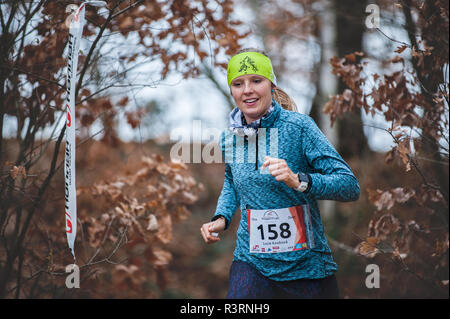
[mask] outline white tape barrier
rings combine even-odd
[[[76,187],[76,183],[75,179],[76,175],[75,159],[76,155],[75,112],[76,97],[75,92],[77,80],[77,74],[78,56],[83,29],[85,22],[85,8],[86,4],[97,6],[105,6],[107,2],[101,1],[88,1],[81,4],[75,13],[69,27],[68,55],[67,78],[67,87],[66,91],[67,95],[65,104],[67,112],[66,131],[65,165],[64,164],[65,187],[65,207],[66,229],[68,244],[75,261],[75,253],[74,249],[77,227]]]

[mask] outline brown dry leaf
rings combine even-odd
[[[446,204],[446,202],[443,195],[442,194],[440,190],[430,189],[428,191],[429,198],[434,202],[441,202],[444,204]]]
[[[135,265],[131,265],[127,266],[127,265],[120,264],[115,266],[113,270],[113,283],[117,286],[124,288],[130,285],[134,287],[140,284],[142,277],[139,273],[139,268]]]
[[[434,257],[439,257],[448,252],[449,248],[449,243],[448,239],[443,241],[436,240],[435,247],[434,251],[432,255]]]
[[[399,56],[395,56],[392,58],[387,60],[386,62],[395,63],[401,63],[399,62],[403,63],[404,61],[404,59]]]
[[[170,171],[170,167],[168,167],[165,163],[161,163],[157,165],[156,169],[159,173],[163,175],[167,175]]]
[[[409,46],[405,44],[405,45],[400,46],[396,49],[398,50],[393,51],[400,54],[401,53],[407,48],[409,47]]]
[[[412,189],[408,189],[400,187],[397,187],[391,191],[393,196],[394,200],[399,203],[404,203],[406,202],[415,195],[415,191]]]
[[[153,212],[154,211],[158,208],[159,204],[160,203],[156,200],[151,200],[149,201],[144,205],[146,209],[147,209]]]
[[[345,57],[346,60],[350,62],[355,63],[357,58],[355,57],[358,56],[364,56],[364,53],[360,52],[352,52],[354,53],[347,54]]]
[[[369,258],[373,258],[374,257],[381,252],[379,250],[376,246],[380,241],[380,239],[376,237],[367,237],[364,241],[359,244],[356,249],[358,253]]]
[[[409,139],[405,139],[398,143],[398,151],[402,160],[405,165],[409,163],[409,157],[408,155],[410,154]]]
[[[176,212],[175,215],[178,220],[186,220],[190,215],[190,211],[183,205],[179,205],[181,206],[177,206]]]
[[[90,246],[94,248],[97,248],[101,243],[106,229],[105,225],[100,223],[100,222],[95,219],[91,217],[90,220],[87,233],[88,233],[88,241]]]
[[[367,194],[368,192],[369,198],[368,196],[369,201],[373,202],[379,199],[381,194],[383,193],[383,191],[378,189],[374,190],[370,189],[367,189]]]
[[[126,96],[124,97],[117,102],[116,105],[120,106],[124,106],[128,103],[129,99],[128,96]]]
[[[345,101],[350,102],[352,99],[352,94],[353,94],[351,90],[349,89],[345,89],[342,95]]]
[[[411,171],[411,166],[410,162],[408,162],[405,167],[405,171],[407,172]]]
[[[103,213],[100,217],[100,221],[104,224],[108,222],[111,218],[111,216],[109,214],[105,213]]]
[[[396,151],[397,151],[397,147],[394,147],[386,153],[385,160],[386,164],[388,164],[392,163],[395,157]]]
[[[109,185],[117,189],[122,189],[123,187],[124,185],[125,187],[125,183],[121,181],[118,181],[114,182],[109,184]]]
[[[134,184],[139,180],[147,177],[149,173],[149,170],[153,168],[144,167],[139,170],[138,171],[135,175],[134,178],[130,179],[132,180],[132,184]]]
[[[154,186],[150,184],[147,186],[147,192],[150,194],[152,194],[157,192],[157,188]]]
[[[133,274],[134,273],[137,271],[138,271],[138,267],[136,265],[132,265],[126,266],[128,265],[119,264],[114,267],[114,272],[119,273]]]
[[[127,122],[133,129],[139,126],[141,122],[141,118],[139,112],[125,112],[126,118],[127,118]]]
[[[178,159],[173,159],[175,160],[171,160],[168,164],[171,168],[178,170],[186,170],[187,168],[186,164],[182,162],[182,161]]]
[[[162,266],[166,265],[171,261],[172,257],[171,253],[167,251],[158,248],[154,248],[152,253],[156,259],[154,262],[154,265],[157,266]]]
[[[144,205],[141,205],[136,198],[132,198],[132,199],[129,205],[130,211],[131,211],[135,214],[133,215],[139,216],[143,215],[145,213],[145,209]]]
[[[386,192],[382,192],[378,200],[374,202],[375,206],[376,206],[378,211],[380,211],[384,208],[386,208],[388,210],[389,210],[393,207],[394,203],[394,201],[392,195],[389,191],[384,191]]]
[[[156,235],[157,237],[162,243],[167,244],[172,240],[172,220],[170,215],[169,214],[165,214],[159,219],[158,224],[159,222],[159,227],[158,231]]]
[[[17,177],[20,171],[18,167],[16,166],[14,166],[10,171],[10,176],[15,180]]]
[[[120,24],[119,27],[122,30],[127,29],[133,26],[133,21],[132,17],[128,16],[126,16]]]
[[[407,254],[406,253],[402,253],[400,252],[398,247],[395,247],[394,251],[392,253],[395,259],[396,258],[401,260],[406,258],[407,256]]]
[[[377,208],[378,212],[384,209],[390,210],[394,206],[395,202],[400,203],[404,203],[408,201],[408,200],[416,195],[415,191],[411,189],[401,188],[403,187],[398,187],[391,190],[383,191],[378,189],[374,191],[374,190],[367,189],[369,196],[369,201],[373,203]]]
[[[158,228],[158,222],[156,216],[152,214],[150,214],[148,218],[148,224],[146,229],[150,231],[156,231]]]
[[[183,197],[185,203],[190,204],[194,203],[198,198],[199,197],[192,193],[187,191],[183,191],[182,193],[182,197]]]
[[[399,220],[390,213],[389,213],[380,217],[374,226],[375,234],[375,238],[379,239],[377,240],[383,239],[383,240],[387,238],[390,234],[397,232],[402,228]]]
[[[419,58],[421,56],[420,52],[421,52],[420,50],[416,50],[416,47],[414,46],[412,46],[412,51],[411,55],[415,58]]]
[[[380,243],[380,239],[376,237],[367,237],[365,240],[367,243],[368,244],[374,247],[379,243]]]
[[[21,174],[25,180],[27,176],[26,173],[25,168],[22,166],[13,166],[13,167],[10,171],[10,175],[14,180]]]

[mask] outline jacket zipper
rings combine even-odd
[[[262,118],[259,123],[258,128],[256,134],[256,157],[255,166],[255,170],[258,170],[258,146],[259,142],[258,144],[259,129],[261,126]]]
[[[258,168],[258,133],[256,136],[256,157],[255,166],[255,170],[259,169]]]

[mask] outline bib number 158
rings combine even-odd
[[[275,224],[262,224],[257,227],[257,228],[260,232],[261,238],[261,240],[265,240],[265,238],[266,233],[268,235],[267,239],[270,240],[274,240],[280,237],[284,239],[290,238],[291,234],[290,227],[289,223],[280,223],[279,225]],[[264,226],[267,226],[265,230]]]

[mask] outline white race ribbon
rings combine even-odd
[[[85,22],[85,8],[86,4],[90,4],[98,6],[107,4],[103,1],[88,1],[81,4],[74,14],[71,22],[69,28],[68,55],[67,80],[67,86],[66,108],[67,112],[66,131],[66,138],[65,161],[64,169],[65,183],[65,207],[66,229],[68,244],[75,261],[75,254],[74,247],[77,229],[76,183],[75,180],[76,174],[75,159],[76,155],[75,110],[76,99],[75,92],[77,80],[77,72],[78,58],[80,43]]]

